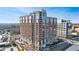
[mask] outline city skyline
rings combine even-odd
[[[68,16],[67,15],[70,15],[70,13],[68,13],[70,9],[71,8],[67,9],[69,8],[46,8],[48,7],[43,8],[39,7],[41,8],[26,8],[28,9],[24,8],[26,9],[20,8],[10,8],[10,11],[9,9],[8,11],[9,8],[2,8],[5,9],[1,11],[5,11],[3,17],[1,17],[6,19],[6,18],[8,15],[8,18],[14,19],[14,20],[10,21],[10,20],[7,21],[8,23],[10,22],[10,24],[4,24],[4,23],[0,25],[0,51],[79,51],[79,24],[75,23],[77,24],[71,24],[73,23],[69,20],[71,19],[67,19],[68,17],[70,17],[72,16]],[[78,12],[78,9],[76,9],[72,8],[70,12],[72,13],[72,15]],[[14,16],[18,17],[19,21],[19,22],[20,23],[16,24],[11,23],[11,22],[15,22],[15,20],[15,19],[17,20],[17,18],[14,18],[16,17]],[[58,13],[60,10],[64,10],[62,11],[61,12],[61,14],[60,12],[58,16]],[[66,15],[67,17],[66,19],[63,18],[62,18],[64,15],[65,17]],[[60,23],[57,23],[57,19],[58,21],[61,20]],[[61,18],[60,19],[59,15],[62,14],[61,16],[62,16]],[[7,16],[5,18],[5,16],[6,14]],[[2,14],[3,14],[3,12],[1,12]],[[24,15],[21,15],[22,13]],[[74,48],[77,47],[77,49]],[[11,13],[12,12],[13,12],[15,13]],[[56,13],[57,13],[57,14],[53,14]],[[6,12],[7,10],[8,12]],[[11,16],[9,15],[11,14]],[[5,21],[3,21],[5,22],[7,22]],[[17,9],[19,10],[16,10]],[[20,13],[21,11],[21,14]],[[20,15],[22,16],[19,16]]]
[[[78,18],[79,20],[79,7],[0,7],[0,23],[19,23],[19,16],[24,15],[28,15],[30,12],[38,10],[45,9],[47,13],[47,16],[56,17],[58,18],[58,22],[62,19],[68,20],[72,20],[72,23],[79,23]]]

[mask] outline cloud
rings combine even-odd
[[[79,8],[77,7],[66,7],[68,8],[62,7],[0,7],[0,22],[18,22],[19,21],[19,17],[25,15],[26,15],[33,11],[38,10],[45,9],[47,12],[47,16],[56,17],[57,17],[59,21],[61,19],[72,20],[72,22],[79,22]]]

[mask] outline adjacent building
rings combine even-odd
[[[61,39],[66,38],[70,37],[68,36],[71,35],[71,29],[70,31],[71,27],[71,23],[70,20],[62,20],[61,23],[58,23],[57,28],[57,37]]]
[[[72,35],[79,35],[79,24],[72,24]]]

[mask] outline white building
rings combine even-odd
[[[68,38],[68,37],[71,33],[70,29],[71,27],[71,22],[68,20],[62,20],[61,23],[60,22],[57,26],[57,37],[61,39],[64,38]]]

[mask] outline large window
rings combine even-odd
[[[28,17],[26,17],[26,23],[28,23]]]
[[[25,19],[23,16],[23,22],[24,24]]]
[[[40,19],[40,17],[39,13],[36,13],[36,19]]]
[[[32,21],[34,24],[35,20],[35,13],[33,13],[32,16]]]
[[[30,15],[29,17],[29,23],[31,23],[31,21],[32,17]]]
[[[38,23],[38,19],[36,19],[36,23]]]

